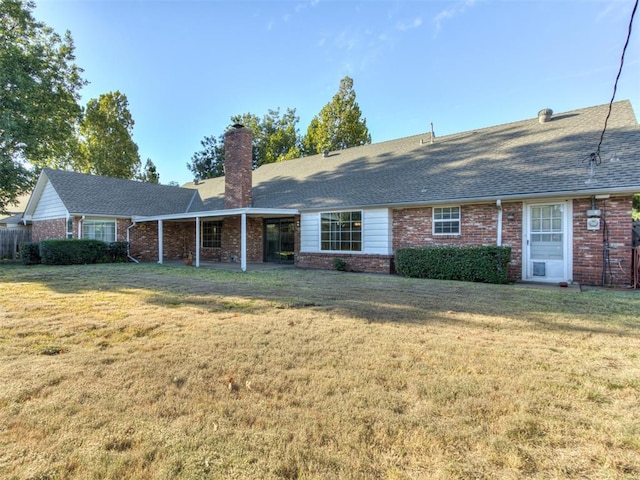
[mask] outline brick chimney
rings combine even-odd
[[[235,124],[225,135],[225,160],[224,164],[225,172],[225,209],[241,208],[250,207],[252,203],[252,135],[250,130],[239,124]]]

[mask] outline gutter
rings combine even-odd
[[[378,204],[338,205],[335,206],[329,205],[307,208],[299,207],[300,213],[335,211],[380,208],[408,208],[438,205],[493,203],[499,199],[503,202],[510,202],[525,201],[535,199],[546,199],[550,198],[557,199],[580,198],[586,198],[595,195],[608,194],[616,196],[619,195],[633,195],[640,191],[640,186],[635,187],[626,187],[622,189],[598,189],[567,191],[557,191],[526,193],[520,193],[495,196],[461,197],[454,197],[442,199],[427,199],[418,201],[387,203]]]

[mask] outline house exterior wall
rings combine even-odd
[[[58,218],[54,219],[33,221],[32,226],[32,242],[38,242],[49,239],[62,239],[66,238],[66,218]]]
[[[225,219],[223,223],[221,243],[222,244],[221,261],[226,262],[237,261],[241,261],[241,241],[240,237],[241,229],[241,221],[240,217],[231,217]],[[263,262],[264,255],[263,222],[263,218],[247,217],[247,262],[252,263],[258,263]]]
[[[68,212],[62,201],[57,193],[51,183],[47,182],[45,187],[34,212],[32,220],[34,221],[52,219],[67,218]]]
[[[353,209],[358,211],[362,211],[362,222],[363,226],[362,235],[362,252],[353,254],[354,255],[391,255],[391,213],[390,209],[384,208],[377,209]],[[320,248],[320,223],[321,213],[317,212],[301,214],[301,228],[302,230],[300,251],[306,253],[318,253],[336,258],[334,254],[330,252],[323,252]],[[334,212],[337,210],[326,210]]]
[[[345,260],[348,270],[375,273],[392,273],[391,236],[392,211],[386,208],[362,209],[362,252],[353,253],[345,252],[326,252],[320,250],[320,223],[321,213],[315,212],[302,214],[300,218],[301,225],[300,242],[300,249],[296,257],[296,265],[303,268],[333,269],[334,259],[339,258]]]
[[[446,245],[468,246],[473,245],[489,246],[497,245],[498,235],[497,227],[499,211],[495,204],[460,205],[461,222],[459,235],[433,235],[433,207],[425,207],[401,209],[394,210],[393,221],[393,245],[394,251],[400,248],[409,247],[420,247]],[[509,268],[509,280],[514,281],[521,277],[522,265],[522,202],[517,202],[502,204],[502,246],[511,247],[512,253]]]
[[[586,211],[591,209],[591,198],[577,199],[573,201],[573,234],[574,246],[573,250],[574,280],[579,283],[591,285],[602,285],[605,234],[608,233],[608,243],[609,247],[608,256],[609,261],[606,270],[605,284],[620,285],[630,284],[632,280],[632,217],[632,196],[622,196],[606,199],[596,200],[596,209],[600,209],[602,213],[601,229],[592,231],[586,229],[587,217]],[[607,229],[605,233],[605,224]]]

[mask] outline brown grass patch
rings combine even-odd
[[[0,266],[0,466],[3,478],[155,478],[384,478],[388,479],[455,478],[640,478],[640,298],[637,294],[599,291],[587,292],[404,279],[397,277],[294,270],[236,273],[147,265],[114,265],[28,268]]]

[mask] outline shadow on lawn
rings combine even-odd
[[[555,289],[519,288],[509,285],[493,285],[403,278],[395,276],[294,269],[250,272],[219,271],[170,266],[121,264],[56,267],[12,267],[6,273],[0,267],[0,281],[32,282],[44,284],[53,291],[65,294],[101,292],[135,293],[140,290],[152,292],[147,301],[151,304],[168,307],[190,306],[212,312],[233,311],[259,315],[269,308],[296,308],[338,313],[368,322],[389,322],[421,325],[439,323],[479,326],[483,319],[463,319],[464,314],[515,319],[508,328],[535,328],[604,334],[636,336],[640,334],[640,321],[636,320],[640,305],[640,296],[599,292],[591,294]]]

